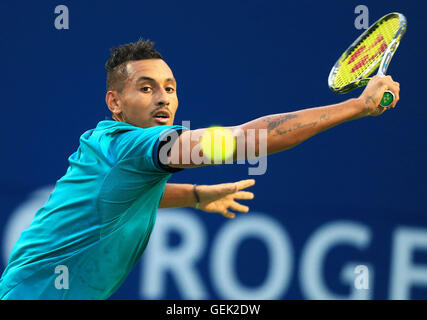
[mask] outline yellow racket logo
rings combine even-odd
[[[387,43],[385,42],[384,37],[380,34],[372,45],[366,50],[366,45],[362,45],[350,58],[347,64],[352,64],[350,63],[355,62],[350,72],[353,73],[362,67],[376,58],[383,52],[387,49]],[[376,47],[377,49],[371,56],[369,53],[374,51]],[[356,60],[359,56],[363,57],[357,60]]]

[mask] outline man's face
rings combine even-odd
[[[117,119],[133,125],[144,128],[162,125],[173,125],[175,115],[178,105],[178,100],[176,92],[176,81],[170,68],[162,59],[150,59],[144,60],[134,61],[127,63],[127,70],[128,78],[121,93],[117,93],[117,104],[119,113],[115,114]]]

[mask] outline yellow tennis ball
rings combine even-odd
[[[230,130],[222,127],[211,127],[204,132],[201,139],[201,149],[204,155],[205,156],[216,163],[224,162],[224,161],[232,156],[236,147],[235,139],[233,135]]]

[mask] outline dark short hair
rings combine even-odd
[[[133,61],[149,59],[163,59],[160,53],[154,49],[154,44],[152,41],[139,39],[137,42],[125,44],[111,49],[111,55],[105,64],[105,68],[107,73],[107,84],[106,82],[107,91],[112,90],[122,91],[124,87],[125,81],[128,77],[126,67],[128,62]]]

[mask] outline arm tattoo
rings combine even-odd
[[[310,123],[302,124],[299,122],[295,123],[291,128],[284,129],[282,130],[277,127],[288,120],[297,118],[299,116],[295,114],[287,114],[279,117],[279,119],[273,120],[271,120],[271,117],[267,117],[264,121],[268,122],[268,133],[269,133],[274,130],[274,132],[278,135],[282,135],[296,130],[299,129],[311,126],[316,126],[318,122],[330,120],[330,115],[326,114],[321,115],[320,120],[311,122]]]
[[[320,117],[320,121],[325,120],[330,120],[330,116],[326,114],[324,114]]]
[[[269,133],[276,128],[281,124],[286,121],[292,119],[297,118],[298,116],[294,114],[288,114],[280,116],[278,120],[275,120],[271,121],[269,117],[264,120],[268,122],[268,126],[267,128]]]
[[[368,105],[370,105],[368,104],[372,101],[373,102],[374,101],[372,97],[373,96],[368,96],[365,100],[365,104]]]
[[[283,130],[281,130],[277,128],[275,132],[279,135],[282,135],[296,130],[304,128],[310,126],[315,126],[318,122],[319,121],[314,121],[309,123],[303,124],[302,124],[299,122],[294,124],[293,127],[294,128],[290,128]]]

